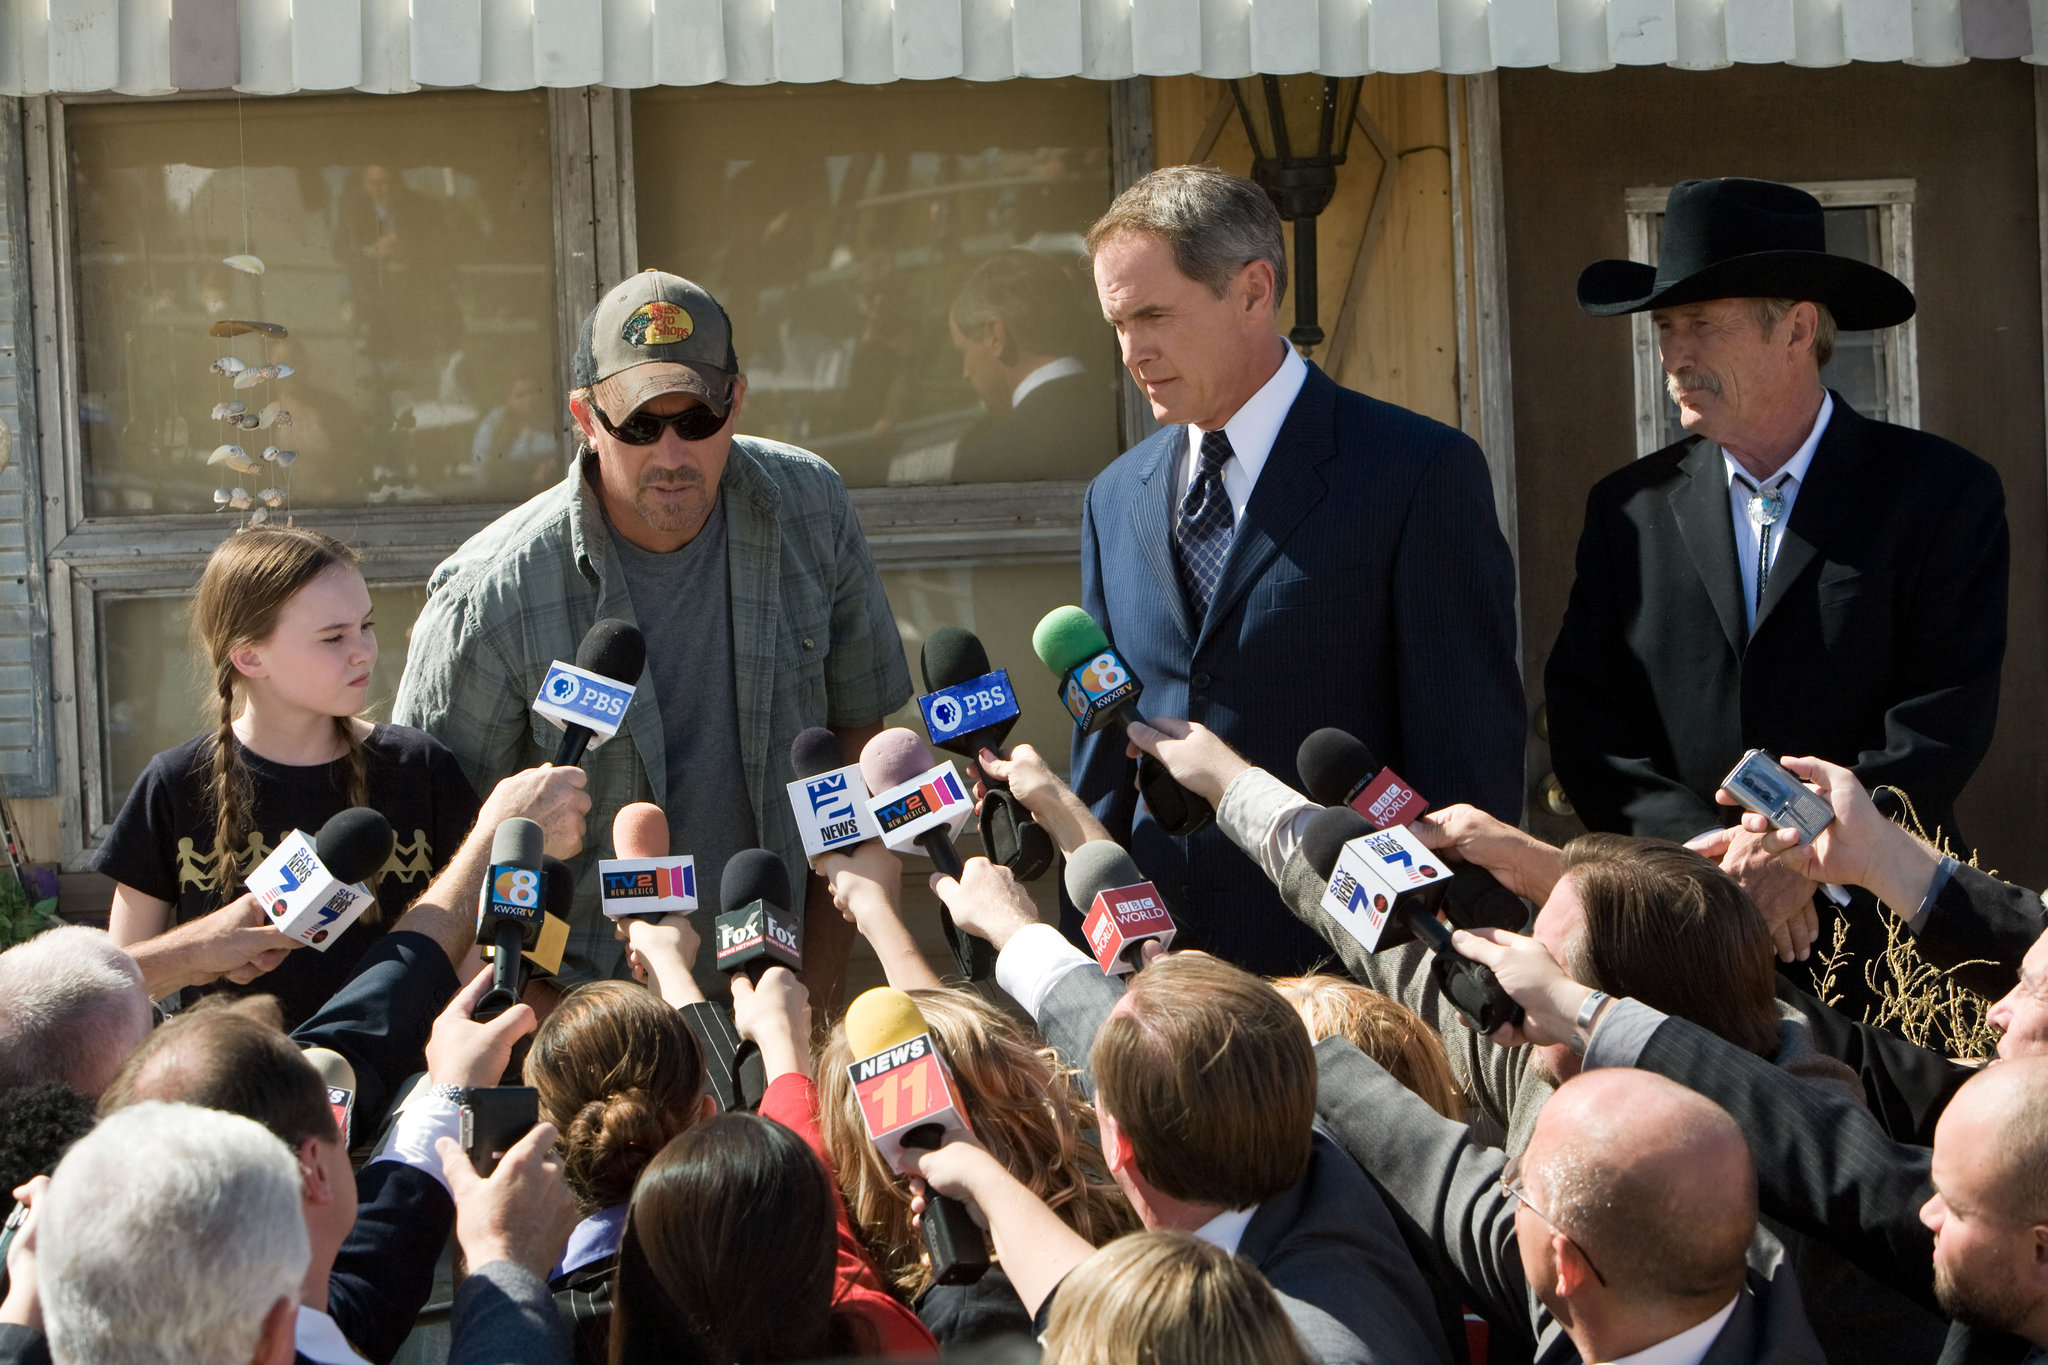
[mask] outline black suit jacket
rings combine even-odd
[[[329,1284],[328,1312],[344,1335],[374,1365],[387,1365],[397,1354],[432,1293],[436,1266],[454,1228],[454,1207],[450,1195],[435,1177],[400,1162],[380,1161],[364,1166],[357,1176],[358,1216],[336,1257]]]
[[[1516,650],[1514,569],[1494,508],[1490,477],[1479,447],[1460,432],[1409,411],[1345,390],[1311,365],[1238,524],[1208,616],[1189,621],[1174,568],[1175,468],[1187,428],[1168,427],[1123,455],[1090,485],[1083,516],[1082,604],[1103,626],[1144,687],[1139,712],[1202,721],[1260,767],[1291,774],[1300,742],[1320,726],[1348,729],[1437,806],[1468,801],[1512,822],[1521,814],[1525,713]],[[1168,900],[1186,946],[1199,946],[1262,975],[1304,972],[1327,954],[1323,944],[1284,913],[1272,885],[1214,825],[1184,840],[1167,836],[1137,803],[1123,735],[1114,728],[1075,741],[1073,786]]]
[[[2008,537],[2000,479],[1987,463],[1936,436],[1865,419],[1836,395],[1834,411],[1794,503],[1753,631],[1746,628],[1724,459],[1718,446],[1697,437],[1669,447],[1604,478],[1590,493],[1570,602],[1545,674],[1552,760],[1566,792],[1589,828],[1684,839],[1736,818],[1713,801],[1714,788],[1747,748],[1821,757],[1852,767],[1867,787],[1891,783],[1910,795],[1927,827],[1954,832],[1953,804],[1992,740],[2006,640]]]
[[[1237,1250],[1262,1271],[1275,1289],[1326,1313],[1358,1338],[1367,1361],[1396,1365],[1425,1365],[1452,1359],[1435,1307],[1435,1299],[1377,1188],[1325,1133],[1316,1132],[1308,1170],[1300,1183],[1259,1204],[1243,1234]],[[1094,1035],[1125,989],[1121,981],[1104,975],[1091,965],[1071,971],[1051,989],[1040,1012],[1041,1029],[1091,1097],[1094,1089],[1087,1065]]]
[[[1004,411],[987,413],[963,434],[955,451],[953,475],[956,479],[991,482],[1044,480],[1060,469],[1100,468],[1117,455],[1116,381],[1098,372],[1088,370],[1045,382],[1028,392],[1023,401]]]
[[[351,978],[316,1013],[292,1033],[293,1041],[302,1048],[327,1047],[347,1059],[356,1073],[357,1093],[350,1142],[359,1146],[379,1131],[406,1078],[424,1069],[424,1049],[435,1019],[455,995],[460,983],[444,951],[432,938],[415,932],[394,930],[381,936],[365,953]]]
[[[1917,1216],[1932,1192],[1929,1148],[1891,1141],[1859,1105],[1827,1088],[1808,1086],[1688,1021],[1669,1017],[1657,1025],[1633,1064],[1676,1080],[1715,1101],[1733,1117],[1751,1145],[1762,1212],[1792,1227],[1828,1241],[1872,1275],[1939,1312],[1933,1289],[1933,1236]],[[1941,1365],[2000,1365],[2033,1357],[2036,1349],[2019,1337],[1953,1325],[1940,1358]]]
[[[1500,1185],[1504,1154],[1473,1141],[1465,1125],[1442,1117],[1344,1038],[1330,1037],[1317,1044],[1319,1116],[1341,1144],[1423,1231],[1442,1271],[1454,1279],[1470,1303],[1542,1365],[1568,1365],[1579,1360],[1575,1347],[1525,1279],[1517,1244],[1514,1200]],[[1821,1365],[1825,1358],[1804,1316],[1798,1281],[1780,1243],[1759,1227],[1749,1255],[1750,1268],[1734,1312],[1713,1341],[1701,1365]]]

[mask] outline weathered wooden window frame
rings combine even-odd
[[[61,860],[77,869],[102,838],[126,793],[109,791],[104,764],[105,707],[99,637],[109,601],[184,596],[222,534],[221,518],[204,514],[88,517],[78,402],[78,325],[65,115],[71,105],[132,101],[121,96],[52,96],[21,100],[19,122],[4,130],[18,171],[9,205],[19,205],[16,268],[32,312],[18,359],[24,408],[18,451],[28,477],[29,551],[31,577],[47,595],[49,628],[37,666],[37,700],[49,710],[49,776],[58,800]],[[604,288],[638,269],[629,93],[592,87],[548,92],[557,286],[558,385],[566,391],[576,326]],[[878,565],[885,570],[1071,562],[1078,556],[1082,480],[1039,483],[886,487],[854,490],[853,497]],[[365,576],[373,587],[422,584],[436,563],[510,504],[451,504],[433,507],[339,509],[301,514],[299,520],[346,539],[364,554]],[[1152,167],[1150,82],[1142,78],[1112,85],[1108,134],[1117,190]],[[1121,409],[1126,444],[1152,430],[1148,410],[1132,388]],[[211,93],[164,98],[222,100]]]
[[[1824,208],[1876,208],[1879,212],[1879,264],[1912,289],[1914,280],[1912,211],[1916,183],[1910,179],[1875,179],[1802,183],[1797,186],[1816,196]],[[1659,417],[1664,396],[1664,377],[1653,324],[1647,313],[1632,315],[1637,457],[1647,456],[1662,446]],[[1884,331],[1880,339],[1885,361],[1889,420],[1902,426],[1919,426],[1916,319]],[[1630,259],[1651,264],[1650,225],[1664,210],[1671,187],[1632,187],[1624,193]]]

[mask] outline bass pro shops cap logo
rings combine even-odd
[[[687,340],[694,331],[693,320],[681,306],[667,301],[657,300],[642,305],[629,316],[621,333],[623,341],[635,347],[669,345]]]
[[[957,729],[962,719],[962,707],[958,701],[950,697],[941,697],[932,704],[930,717],[934,728],[949,734]]]
[[[575,699],[579,690],[578,680],[567,674],[558,674],[549,682],[548,689],[549,698],[556,703],[566,705]]]

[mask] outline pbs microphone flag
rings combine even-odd
[[[619,731],[636,688],[559,660],[552,662],[531,708],[560,729],[572,724],[584,726],[593,733],[588,746],[594,750]]]
[[[869,804],[885,845],[897,853],[917,851],[917,837],[942,826],[957,834],[973,815],[973,806],[961,778],[950,763],[942,763],[904,783],[875,795]]]

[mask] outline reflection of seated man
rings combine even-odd
[[[991,258],[971,273],[953,304],[949,321],[952,343],[963,357],[962,372],[989,411],[960,438],[954,461],[955,477],[984,481],[1044,479],[1063,473],[1081,477],[1102,467],[1119,452],[1112,381],[1086,367],[1076,353],[1084,348],[1088,314],[1081,308],[1078,274],[1059,258],[1018,249]]]
[[[500,459],[511,460],[560,459],[563,453],[560,437],[548,421],[541,382],[532,374],[515,375],[508,386],[503,403],[486,414],[479,423],[472,439],[471,460],[482,465]]]

